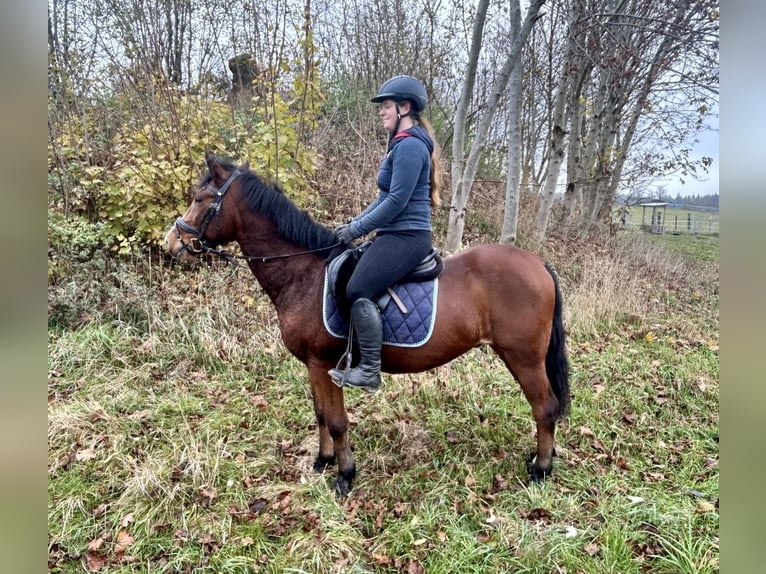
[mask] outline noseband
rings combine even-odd
[[[180,250],[174,254],[174,258],[178,256],[186,250],[193,254],[198,254],[212,249],[205,243],[204,234],[209,224],[220,211],[223,198],[234,181],[242,172],[234,170],[224,184],[220,189],[208,182],[204,187],[212,192],[215,196],[213,201],[209,206],[202,219],[199,229],[186,223],[181,217],[177,218],[174,224],[177,236],[182,246]],[[187,244],[183,239],[179,230],[181,230],[192,235],[192,239]]]

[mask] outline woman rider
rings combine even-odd
[[[379,115],[388,134],[388,145],[377,176],[378,196],[367,208],[348,223],[337,227],[336,234],[340,242],[347,243],[375,231],[377,236],[361,257],[347,285],[346,295],[351,305],[351,318],[361,352],[358,366],[346,370],[332,369],[329,373],[336,384],[376,391],[380,384],[380,360],[383,328],[380,312],[374,302],[375,298],[410,272],[432,250],[431,221],[431,208],[439,205],[439,173],[438,150],[431,125],[420,115],[429,102],[423,83],[411,76],[401,75],[385,81],[371,101],[380,104]]]

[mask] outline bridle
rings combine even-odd
[[[228,178],[221,188],[216,188],[210,181],[203,187],[209,190],[214,194],[214,198],[203,216],[199,229],[186,223],[181,217],[177,218],[174,224],[177,237],[182,246],[180,250],[174,254],[175,258],[185,251],[195,255],[205,252],[214,251],[214,249],[205,243],[204,234],[211,221],[220,211],[223,198],[236,178],[243,173],[238,170],[234,170]],[[193,236],[188,243],[183,240],[180,229]]]
[[[340,242],[326,247],[294,253],[262,257],[232,254],[212,247],[205,242],[204,233],[211,222],[220,211],[223,199],[233,182],[242,172],[238,170],[234,170],[220,189],[208,182],[203,188],[211,191],[214,195],[214,199],[208,207],[202,219],[199,229],[188,224],[180,217],[175,220],[174,227],[178,239],[182,247],[172,256],[176,258],[185,251],[195,255],[203,253],[212,253],[231,263],[236,259],[242,259],[250,261],[259,261],[264,263],[274,260],[326,251],[341,246]],[[181,230],[193,236],[188,243],[184,240],[180,232]]]

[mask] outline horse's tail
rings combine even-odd
[[[545,360],[546,372],[555,395],[560,403],[556,413],[557,419],[567,415],[570,403],[569,376],[569,364],[566,351],[564,326],[563,321],[563,313],[562,296],[557,275],[552,267],[546,262],[545,267],[553,278],[555,291],[555,302],[551,336]]]

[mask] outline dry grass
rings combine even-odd
[[[384,377],[384,390],[372,397],[347,394],[352,439],[360,471],[355,490],[346,501],[335,500],[330,487],[331,476],[312,473],[316,436],[304,368],[284,350],[272,308],[249,275],[215,265],[185,271],[149,260],[112,264],[106,276],[88,268],[49,287],[49,382],[48,471],[49,571],[54,572],[130,572],[477,572],[714,572],[718,561],[717,387],[717,268],[671,255],[659,245],[627,241],[606,245],[571,245],[549,254],[563,281],[572,366],[573,412],[559,428],[555,476],[542,488],[525,484],[525,456],[534,444],[534,427],[525,400],[498,360],[483,348],[426,374]]]

